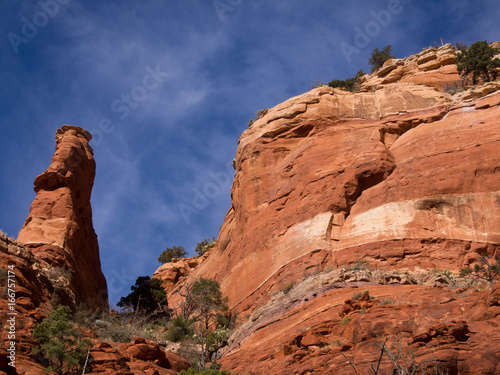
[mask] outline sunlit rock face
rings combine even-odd
[[[201,276],[218,279],[233,311],[241,320],[222,358],[225,367],[235,372],[261,374],[322,374],[332,370],[345,374],[352,371],[340,350],[349,355],[361,369],[368,371],[380,353],[380,338],[401,334],[404,344],[423,361],[430,358],[446,365],[450,373],[493,373],[498,372],[500,335],[490,333],[489,324],[497,325],[500,313],[496,300],[487,292],[469,297],[470,291],[457,293],[438,287],[453,282],[443,271],[459,276],[457,271],[484,256],[500,258],[500,83],[494,82],[462,90],[455,63],[456,51],[448,45],[426,50],[409,58],[389,61],[380,69],[362,78],[359,91],[353,93],[327,87],[319,87],[260,113],[260,117],[240,137],[234,164],[236,171],[232,189],[232,204],[221,227],[216,248],[194,268],[183,267],[182,277],[164,277],[170,291],[169,301],[179,305],[181,288]],[[349,298],[367,289],[376,297],[361,304]],[[492,359],[475,368],[478,356]],[[396,301],[388,306],[378,306],[391,297]],[[384,369],[391,371],[385,358]]]
[[[92,221],[92,211],[90,203],[91,192],[95,175],[95,163],[92,149],[89,144],[92,135],[78,126],[63,125],[56,133],[56,148],[50,167],[34,180],[34,189],[37,194],[30,208],[30,212],[26,221],[18,236],[18,241],[24,244],[41,261],[44,268],[51,269],[61,269],[61,274],[68,280],[71,291],[68,303],[84,303],[95,307],[107,304],[107,290],[106,281],[101,269],[98,244]]]
[[[370,92],[350,93],[326,87],[318,88],[279,105],[257,120],[241,137],[235,161],[236,171],[232,192],[233,204],[221,229],[217,249],[193,273],[218,277],[233,306],[242,311],[253,310],[269,291],[269,282],[277,283],[288,267],[296,267],[296,274],[305,273],[310,264],[296,260],[309,258],[318,250],[328,250],[326,258],[320,262],[338,267],[362,259],[384,267],[410,268],[414,267],[458,269],[467,264],[480,247],[492,252],[499,244],[499,115],[498,104],[500,94],[495,91],[485,98],[463,102],[434,88],[410,83],[392,83]]]

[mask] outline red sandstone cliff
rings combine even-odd
[[[50,167],[34,180],[34,189],[37,194],[31,206],[29,215],[18,237],[18,241],[24,244],[40,261],[43,269],[60,269],[69,284],[70,293],[60,298],[70,299],[65,304],[75,305],[77,301],[95,307],[107,305],[107,290],[106,281],[101,269],[98,244],[92,221],[92,211],[90,203],[91,192],[95,175],[95,163],[92,149],[89,144],[92,135],[85,130],[76,126],[63,125],[56,133],[57,146]]]
[[[455,374],[500,373],[500,345],[498,289],[471,296],[435,288],[441,283],[427,277],[432,269],[456,271],[475,262],[482,255],[500,258],[500,83],[490,83],[452,95],[449,89],[458,87],[461,80],[456,70],[454,49],[445,45],[404,59],[390,61],[372,76],[364,76],[360,92],[352,93],[326,87],[319,87],[267,110],[240,138],[235,160],[236,173],[232,190],[232,205],[221,228],[216,249],[200,264],[171,289],[170,302],[175,305],[179,297],[175,292],[186,278],[213,277],[219,281],[233,311],[239,313],[241,324],[222,360],[228,369],[249,374],[323,374],[327,370],[348,374],[351,370],[334,341],[345,342],[344,350],[364,369],[379,354],[379,338],[400,333],[407,345],[423,359],[435,352],[438,360]],[[368,288],[379,299],[396,296],[401,302],[391,306],[366,305],[363,316],[353,307],[347,314],[344,302],[355,292]],[[370,269],[361,274],[351,272],[347,266],[369,262]],[[340,325],[341,318],[350,313],[351,325]],[[296,285],[289,295],[282,292],[286,285]],[[489,359],[474,369],[481,358]],[[454,336],[454,329],[463,332]]]

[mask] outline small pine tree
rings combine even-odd
[[[392,45],[388,45],[381,50],[377,48],[375,48],[371,54],[371,58],[369,59],[369,63],[372,67],[371,71],[372,73],[383,66],[384,63],[389,59],[396,58],[394,57],[392,49]]]
[[[174,246],[171,248],[167,248],[162,252],[158,258],[158,261],[162,264],[164,264],[172,261],[173,258],[180,258],[185,257],[188,255],[184,247],[182,246]]]
[[[471,45],[472,46],[467,50],[461,50],[457,55],[457,70],[462,77],[466,79],[471,75],[473,84],[477,84],[479,77],[485,82],[495,81],[499,74],[500,62],[500,58],[494,58],[500,51],[499,49],[492,47],[485,41],[479,41]]]
[[[89,338],[81,339],[80,335],[71,322],[71,312],[69,307],[65,306],[60,306],[39,324],[34,326],[33,335],[39,346],[33,350],[35,354],[42,354],[49,362],[49,371],[55,371],[59,374],[67,373],[72,370],[83,365],[87,351],[93,346]]]

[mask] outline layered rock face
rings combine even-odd
[[[93,228],[90,200],[95,173],[95,163],[89,142],[92,135],[80,127],[65,125],[56,132],[56,148],[50,167],[35,179],[34,188],[37,194],[30,208],[30,213],[18,237],[18,241],[24,244],[41,262],[43,268],[53,270],[55,277],[67,280],[71,292],[62,297],[66,304],[75,305],[76,301],[95,307],[107,305],[107,287],[105,278],[101,270],[97,237]]]
[[[406,83],[388,84],[375,92],[348,93],[323,86],[271,109],[241,136],[236,158],[236,175],[232,191],[233,203],[222,226],[217,251],[198,267],[195,274],[226,275],[220,281],[233,306],[241,311],[255,308],[255,296],[266,294],[268,279],[279,277],[288,266],[313,256],[317,250],[329,250],[328,258],[321,261],[337,267],[361,260],[369,261],[381,267],[415,268],[419,267],[457,270],[475,260],[482,251],[493,255],[499,244],[499,170],[500,162],[498,93],[476,102],[454,103],[452,97],[431,87]]]
[[[0,313],[2,317],[2,330],[0,334],[0,374],[3,370],[8,371],[12,369],[8,364],[11,353],[7,352],[12,338],[10,334],[15,333],[16,346],[16,367],[18,371],[37,368],[42,372],[42,366],[33,363],[31,350],[35,343],[32,333],[33,324],[43,319],[51,293],[53,287],[47,275],[42,269],[41,265],[34,255],[21,244],[0,232],[0,287],[2,291],[2,298],[0,298]],[[14,304],[10,303],[8,296],[13,297]],[[13,318],[12,324],[7,320]],[[18,315],[8,315],[14,313]]]
[[[389,62],[372,76],[364,76],[360,91],[353,93],[321,86],[264,112],[240,138],[234,163],[236,172],[232,190],[232,205],[221,228],[216,249],[186,278],[213,277],[219,281],[233,311],[239,313],[242,325],[222,359],[227,369],[252,374],[319,374],[328,369],[352,371],[331,340],[345,341],[347,350],[367,369],[380,352],[379,337],[401,333],[407,345],[424,360],[436,346],[443,345],[438,359],[454,373],[494,373],[499,370],[500,354],[495,348],[500,342],[500,334],[486,334],[499,323],[498,303],[486,292],[473,298],[424,284],[416,274],[445,269],[457,275],[459,269],[475,262],[482,256],[500,257],[500,83],[491,83],[453,94],[461,80],[456,71],[454,50],[446,45],[405,59]],[[390,307],[365,306],[366,318],[345,301],[362,288],[369,288],[381,299],[399,294],[403,301]],[[330,270],[344,270],[368,263],[370,269],[393,273],[382,279],[369,275],[329,280]],[[488,366],[474,371],[474,351],[492,359]],[[297,294],[279,301],[289,286],[298,288]],[[358,322],[345,328],[340,319],[347,315]],[[318,282],[305,289],[303,282],[310,276]],[[176,301],[176,290],[182,287],[182,282],[173,288],[170,301]]]
[[[377,70],[373,75],[365,75],[362,79],[361,87],[370,89],[374,86],[397,82],[406,82],[426,84],[431,85],[444,91],[449,90],[456,89],[462,86],[462,79],[458,73],[457,68],[455,64],[457,52],[449,43],[439,48],[435,47],[428,48],[419,53],[403,59],[393,59],[387,60],[382,68]]]

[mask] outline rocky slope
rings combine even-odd
[[[226,368],[249,374],[321,374],[328,368],[349,373],[348,363],[339,352],[339,346],[364,369],[380,352],[379,338],[400,333],[404,342],[424,360],[434,349],[437,362],[448,365],[451,373],[496,373],[500,359],[498,323],[498,289],[470,295],[429,286],[419,281],[433,269],[448,270],[456,274],[459,269],[475,262],[482,256],[500,257],[500,82],[491,83],[460,91],[461,78],[457,74],[454,50],[448,45],[399,60],[391,61],[373,75],[363,77],[360,91],[352,93],[326,87],[320,87],[266,110],[240,138],[234,163],[236,172],[232,190],[232,205],[221,228],[217,246],[205,260],[170,288],[170,300],[175,305],[183,280],[212,276],[219,281],[233,311],[239,313],[242,326],[222,359]],[[357,307],[344,314],[354,292],[369,288],[378,301],[388,296],[397,296],[402,302],[381,306],[371,302],[359,316]],[[360,264],[369,265],[370,276],[328,280],[331,270],[346,270]],[[301,285],[312,274],[311,286],[276,303],[287,287]],[[371,270],[390,272],[389,283],[371,275]],[[490,361],[476,372],[473,368],[479,357]],[[353,319],[345,327],[339,322],[346,313]],[[310,337],[314,345],[305,345],[301,340]],[[463,331],[458,339],[452,333],[456,328]],[[347,346],[331,344],[338,339]]]

